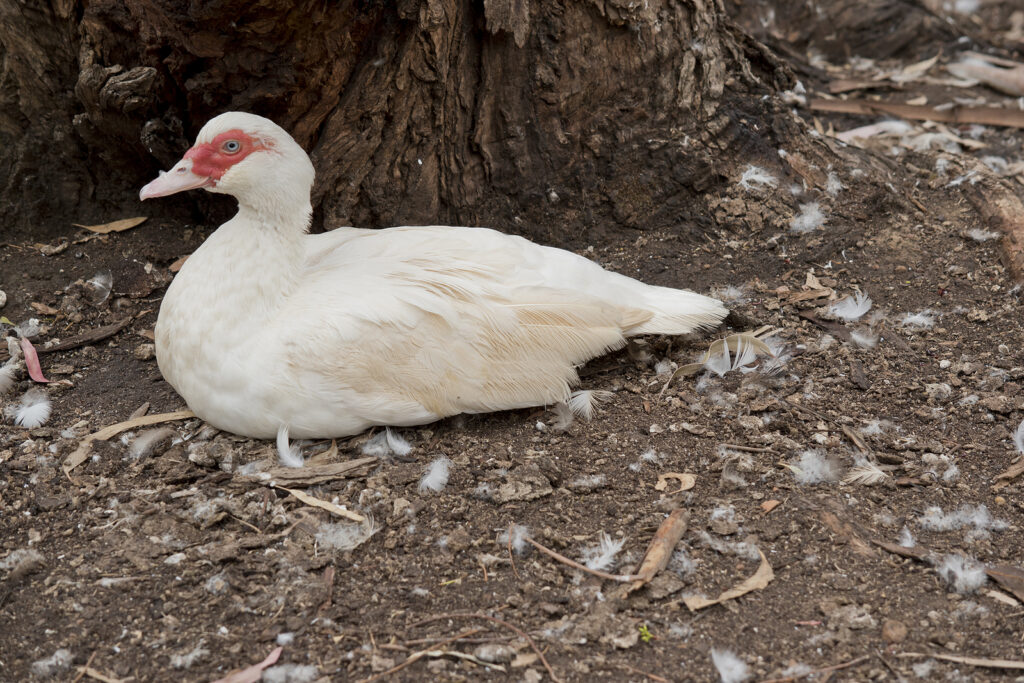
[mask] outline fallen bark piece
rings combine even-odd
[[[1019,600],[1024,602],[1024,570],[1010,565],[999,565],[986,568],[987,575],[995,581],[1003,588],[1013,594]]]
[[[695,611],[733,599],[740,597],[752,591],[764,589],[774,578],[773,569],[763,553],[758,550],[762,562],[756,572],[747,579],[724,592],[714,599],[710,599],[699,596],[688,596],[682,599],[690,611]]]
[[[103,224],[93,225],[71,224],[75,227],[82,228],[97,234],[108,234],[114,232],[121,232],[135,227],[146,221],[149,217],[141,216],[139,217],[127,218]]]
[[[980,215],[985,226],[1003,233],[1001,245],[1004,264],[1010,269],[1014,278],[1018,282],[1024,281],[1024,203],[1011,191],[1001,184],[991,184],[982,182],[972,186],[965,195]]]
[[[322,500],[299,490],[286,488],[281,486],[276,486],[280,489],[289,493],[303,503],[307,505],[320,508],[338,516],[343,517],[361,523],[366,521],[366,518],[360,514],[349,510],[331,502]]]
[[[272,651],[262,662],[255,664],[244,669],[235,670],[231,672],[226,676],[213,682],[214,683],[255,683],[261,679],[263,670],[275,664],[283,651],[283,647],[279,646]]]
[[[62,466],[63,471],[67,474],[88,458],[94,441],[105,441],[123,432],[134,428],[172,421],[194,418],[195,414],[190,410],[182,410],[173,412],[142,416],[108,426],[84,438],[74,452],[67,457]]]

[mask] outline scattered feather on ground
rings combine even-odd
[[[511,529],[506,529],[499,533],[496,540],[503,548],[510,544],[510,538],[513,551],[517,554],[521,554],[529,547],[526,541],[530,536],[529,529],[525,526],[516,524],[512,525]]]
[[[800,212],[791,220],[790,225],[791,232],[799,234],[808,233],[820,227],[826,222],[826,218],[817,202],[810,202],[800,205]]]
[[[613,539],[606,533],[602,531],[598,545],[584,548],[582,552],[583,562],[588,568],[595,570],[603,571],[611,568],[614,564],[615,557],[625,543],[625,539]]]
[[[985,230],[978,228],[974,228],[967,231],[967,235],[973,240],[980,243],[995,239],[999,237],[1001,233]]]
[[[290,443],[289,436],[289,427],[286,425],[280,425],[277,436],[277,451],[280,464],[285,467],[294,468],[301,468],[304,464],[304,460],[299,447]]]
[[[923,329],[929,329],[935,325],[936,319],[936,313],[930,309],[926,309],[916,313],[907,313],[900,319],[899,324],[905,327],[911,327]]]
[[[857,465],[850,469],[843,479],[843,483],[869,486],[883,482],[889,477],[888,473],[880,469],[878,465],[869,461],[866,461]]]
[[[777,179],[770,173],[764,169],[753,165],[748,165],[743,174],[738,184],[742,188],[749,191],[759,190],[768,187],[777,187],[778,183]]]
[[[872,300],[867,294],[860,292],[853,295],[833,304],[829,307],[828,311],[833,317],[841,319],[848,322],[856,321],[866,314],[872,308]]]
[[[572,393],[568,400],[568,405],[573,414],[586,420],[591,420],[596,411],[597,405],[610,399],[614,394],[608,391],[588,390],[581,390]]]
[[[340,551],[352,550],[365,542],[381,529],[371,517],[367,517],[365,522],[357,523],[322,523],[315,535],[317,542],[323,546]]]
[[[49,657],[33,662],[30,667],[33,674],[43,678],[49,678],[67,670],[73,662],[74,658],[72,653],[68,649],[62,648],[57,650]]]
[[[182,654],[172,655],[170,659],[170,664],[172,668],[180,670],[191,668],[197,662],[209,654],[209,650],[204,647],[204,641],[201,639],[196,646],[191,651]]]
[[[721,683],[741,683],[749,678],[749,671],[746,663],[730,650],[726,649],[711,648],[711,658],[720,676]]]
[[[1024,421],[1022,421],[1012,435],[1012,440],[1017,452],[1024,456]]]
[[[839,480],[841,473],[841,466],[822,451],[815,449],[811,449],[801,452],[798,463],[790,465],[798,484],[812,484],[834,482]]]
[[[955,592],[962,594],[974,593],[986,582],[987,578],[985,567],[975,559],[956,554],[947,554],[936,568],[937,572]]]
[[[450,459],[443,455],[438,457],[429,464],[420,480],[418,488],[420,493],[431,492],[440,492],[446,487],[448,482],[452,463]]]
[[[314,665],[309,665],[288,663],[275,666],[264,670],[260,679],[261,683],[311,683],[319,677],[319,669]]]
[[[16,408],[15,424],[31,429],[42,426],[49,419],[51,412],[51,403],[45,391],[37,386],[25,392]]]

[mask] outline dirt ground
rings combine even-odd
[[[753,679],[792,679],[832,666],[807,680],[1012,680],[1023,672],[956,658],[1024,660],[1024,582],[1011,573],[1023,569],[1021,474],[999,477],[1021,460],[1011,437],[1024,416],[1021,291],[1001,259],[1000,236],[982,215],[994,195],[1024,192],[1018,129],[920,124],[847,147],[830,136],[879,119],[813,114],[794,102],[795,112],[844,163],[816,168],[813,148],[785,150],[777,158],[750,160],[772,179],[740,181],[743,170],[711,200],[715,230],[692,242],[685,215],[678,231],[620,233],[620,242],[593,244],[567,233],[563,245],[643,281],[717,293],[735,310],[726,328],[698,338],[650,338],[583,368],[583,388],[613,392],[594,419],[563,426],[550,409],[461,417],[399,433],[414,447],[408,455],[385,455],[344,475],[289,483],[259,473],[277,464],[272,444],[215,432],[191,418],[154,426],[171,430],[139,456],[132,447],[144,426],[93,444],[89,457],[65,476],[62,466],[87,435],[130,417],[185,409],[152,358],[152,330],[172,262],[194,250],[212,229],[153,219],[123,232],[99,235],[68,226],[64,240],[4,244],[0,252],[1,314],[14,324],[38,318],[37,348],[122,321],[125,327],[105,339],[41,356],[53,415],[41,428],[25,429],[6,416],[0,431],[0,680],[210,681],[284,649],[263,680],[542,680],[548,676],[539,650],[559,680],[719,680],[711,650],[733,652]],[[557,562],[532,548],[509,553],[508,526],[521,524],[542,545],[582,562],[605,534],[623,545],[606,570],[631,573],[669,512],[685,508],[689,524],[668,566],[647,585],[625,597],[617,584]],[[724,334],[770,326],[792,355],[780,370],[669,377]],[[990,90],[943,85],[945,58],[899,88],[898,100],[980,98],[991,105],[1013,100]],[[366,456],[367,435],[345,442],[304,444],[310,472]],[[691,612],[684,598],[714,597],[764,570],[770,564],[773,579],[743,596]],[[276,483],[373,517],[375,534],[287,493]],[[904,72],[910,61],[817,65],[838,78]],[[830,318],[829,306],[858,292],[871,296],[872,308],[854,323]],[[419,487],[425,468],[442,454],[451,460],[449,482],[439,493]],[[658,489],[660,474],[694,474],[693,488],[674,493],[680,479]],[[14,411],[32,382],[23,374],[2,405]]]

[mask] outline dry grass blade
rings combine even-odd
[[[362,523],[366,521],[366,517],[358,513],[349,510],[333,503],[319,499],[302,491],[279,486],[275,487],[289,493],[304,504],[325,510],[335,515],[357,522]]]
[[[125,431],[139,427],[179,420],[194,418],[195,414],[190,410],[142,416],[108,426],[84,438],[77,449],[66,458],[62,466],[63,471],[67,474],[88,458],[94,441],[105,441]]]
[[[108,234],[114,232],[121,232],[135,227],[146,221],[148,217],[141,216],[139,217],[127,218],[103,224],[93,225],[71,224],[75,227],[82,228],[97,234]]]
[[[710,599],[699,596],[688,596],[682,600],[692,612],[739,597],[755,590],[760,590],[766,587],[774,578],[773,569],[763,553],[759,550],[761,562],[756,572],[747,579],[722,593],[716,599]]]
[[[123,683],[123,681],[131,679],[121,679],[110,677],[95,669],[88,666],[78,668],[80,675],[104,683]]]
[[[982,658],[956,655],[934,654],[907,652],[896,655],[901,658],[914,657],[924,657],[981,667],[1012,670],[1024,670],[1024,661]]]
[[[637,579],[632,582],[626,592],[635,591],[653,579],[655,575],[667,566],[675,547],[686,531],[689,515],[684,509],[677,508],[663,521],[647,549],[637,574]]]

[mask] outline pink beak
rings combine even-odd
[[[161,172],[157,178],[146,185],[140,190],[140,199],[143,200],[166,196],[180,192],[197,188],[214,186],[215,182],[211,177],[201,176],[192,172],[193,161],[189,159],[182,159],[168,172]]]

